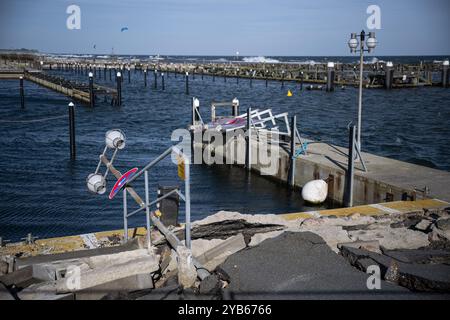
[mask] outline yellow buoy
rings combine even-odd
[[[288,89],[287,96],[289,97],[293,96],[293,93],[289,90]]]

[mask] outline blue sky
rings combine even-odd
[[[376,30],[379,43],[374,55],[449,55],[450,0],[397,0],[393,1],[335,0],[166,0],[126,0],[118,1],[96,0],[0,0],[0,48],[31,48],[46,52],[87,53],[111,53],[111,47],[118,54],[148,54],[233,55],[238,50],[241,56],[264,55],[349,55],[347,43],[350,33],[366,29],[367,7],[373,3],[381,7],[381,30]],[[81,30],[67,30],[66,25],[67,16],[66,9],[71,3],[81,7]],[[123,26],[128,26],[129,31],[119,32]]]

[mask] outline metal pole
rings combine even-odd
[[[70,155],[71,159],[75,159],[76,158],[76,154],[75,135],[75,122],[74,105],[71,101],[68,106],[69,106],[69,128],[70,148]]]
[[[128,83],[132,82],[131,81],[130,76],[131,78],[130,71],[130,67],[127,68],[128,78]]]
[[[122,80],[122,76],[120,72],[117,72],[116,77],[117,87],[117,91],[118,105],[121,106],[122,104],[122,91],[121,86]]]
[[[247,111],[247,131],[246,150],[246,167],[248,171],[251,171],[251,160],[252,162],[251,155],[251,108],[248,108]]]
[[[189,74],[190,73],[186,72],[185,79],[185,91],[186,95],[189,95],[189,80],[188,76]]]
[[[334,91],[334,80],[335,74],[334,63],[330,62],[329,62],[327,66],[327,76],[326,91],[329,92]]]
[[[301,75],[300,89],[302,92],[303,89],[304,75],[303,71],[302,70]]]
[[[144,86],[147,87],[147,69],[144,69]]]
[[[346,193],[344,201],[345,206],[349,207],[353,207],[353,195],[354,173],[354,169],[355,147],[355,139],[356,141],[355,132],[355,126],[351,126],[349,133],[349,144],[348,159],[348,163],[346,179]]]
[[[94,107],[95,103],[94,91],[93,86],[93,80],[92,73],[90,73],[89,76],[89,93],[90,103],[90,107]]]
[[[295,164],[296,166],[295,152],[296,142],[295,144],[296,135],[295,137],[296,129],[296,117],[294,114],[291,119],[291,129],[290,154],[290,158],[289,179],[289,186],[293,188],[295,185]]]
[[[150,250],[151,246],[151,234],[150,217],[149,198],[149,194],[148,175],[148,171],[146,170],[144,174],[145,180],[145,192],[146,212],[146,216],[147,236],[147,241],[148,247]]]
[[[25,107],[24,92],[24,81],[22,76],[20,76],[20,98],[21,108],[23,109]]]
[[[154,89],[157,89],[157,71],[155,68],[154,73]]]
[[[358,121],[357,138],[357,142],[358,148],[361,152],[361,133],[362,111],[362,101],[363,79],[363,68],[364,46],[365,34],[362,30],[360,37],[360,78],[359,89],[358,110]]]
[[[185,235],[186,247],[191,250],[191,211],[190,204],[191,206],[190,199],[190,168],[188,160],[185,160],[185,210],[186,210],[185,214],[186,218],[185,225]]]
[[[128,227],[127,216],[128,212],[127,207],[127,190],[125,187],[123,190],[123,213],[124,231],[124,242],[125,244],[128,240]]]
[[[448,81],[449,75],[448,77],[449,64],[449,60],[445,60],[443,63],[442,68],[442,76],[441,74],[442,80],[442,86],[443,88],[447,88],[448,86]]]
[[[162,89],[164,92],[165,88],[165,77],[164,73],[165,72],[161,73],[162,81]]]

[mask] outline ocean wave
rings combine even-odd
[[[321,63],[314,60],[308,60],[304,61],[298,62],[298,64],[305,65],[312,65],[319,64]]]
[[[383,63],[386,61],[378,59],[377,57],[373,57],[370,61],[364,61],[364,64],[376,64],[377,62],[379,63]]]
[[[224,58],[221,58],[212,60],[214,62],[228,62],[228,60]]]
[[[263,56],[258,56],[256,57],[247,57],[243,58],[244,63],[245,62],[252,63],[280,63],[280,61],[275,59],[267,58]]]

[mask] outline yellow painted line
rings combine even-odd
[[[279,215],[286,220],[293,220],[305,218],[311,218],[319,216],[332,216],[343,217],[358,213],[358,214],[367,216],[380,215],[418,211],[425,209],[434,209],[443,208],[450,205],[450,204],[444,201],[436,199],[425,199],[427,200],[407,201],[401,201],[382,203],[375,205],[367,205],[345,208],[322,210],[311,212],[304,212],[284,214]]]
[[[436,209],[445,207],[450,205],[450,204],[444,201],[435,199],[424,199],[426,200],[409,201],[405,201],[393,202],[383,203],[382,205],[391,209],[397,210],[401,212],[406,212],[419,211],[425,209]]]
[[[32,256],[47,253],[53,254],[87,249],[84,241],[81,235],[73,235],[75,236],[54,237],[56,238],[40,239],[36,240],[34,244],[29,245],[22,243],[12,244],[0,248],[0,255],[16,254],[20,252],[32,254]],[[92,233],[96,238],[99,243],[103,238],[111,237],[116,235],[123,236],[123,229],[118,229],[120,230],[107,231]],[[146,227],[139,227],[137,228],[130,228],[128,231],[128,238],[146,236]]]

